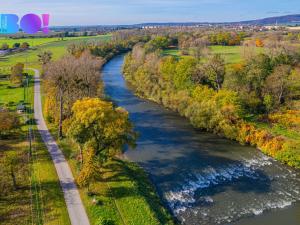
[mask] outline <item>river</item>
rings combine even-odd
[[[187,120],[155,103],[136,97],[123,78],[121,70],[124,60],[124,54],[114,58],[104,66],[102,75],[105,86],[105,93],[120,106],[129,111],[131,120],[139,134],[136,150],[126,150],[125,155],[128,159],[141,165],[149,175],[164,203],[181,223],[189,225],[223,224],[244,225],[300,225],[300,171],[287,167],[264,155],[254,147],[242,146],[235,142],[227,140],[216,135],[194,129]]]

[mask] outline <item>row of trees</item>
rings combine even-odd
[[[78,146],[79,150],[80,168],[80,172],[76,180],[79,185],[89,187],[92,182],[100,176],[100,169],[104,162],[108,159],[121,153],[125,144],[134,147],[136,135],[129,119],[127,111],[105,100],[101,78],[100,69],[104,64],[112,55],[124,51],[131,46],[129,42],[114,42],[110,43],[87,44],[71,45],[68,50],[69,54],[57,61],[53,62],[49,61],[49,53],[41,53],[39,57],[44,66],[44,73],[43,77],[46,94],[45,111],[48,121],[52,122],[58,125],[58,134],[60,138],[66,136],[74,141]]]
[[[71,109],[75,101],[84,97],[101,96],[102,92],[103,92],[99,69],[104,64],[104,60],[96,58],[91,55],[86,51],[81,57],[77,58],[71,55],[68,55],[57,61],[48,63],[44,68],[44,72],[43,79],[45,83],[45,89],[47,93],[46,104],[46,111],[49,121],[53,121],[58,122],[58,127],[59,137],[62,137],[62,122],[71,115]]]
[[[19,49],[24,49],[24,50],[29,48],[30,46],[28,42],[23,42],[22,44],[20,43],[14,43],[11,48],[16,49],[21,48]],[[10,47],[7,43],[3,43],[0,48],[0,50],[9,50],[10,48]]]
[[[239,33],[233,32],[220,32],[218,33],[213,33],[209,35],[209,40],[211,45],[216,45],[231,46],[240,45],[243,40],[244,40],[246,34],[243,32],[237,32]]]

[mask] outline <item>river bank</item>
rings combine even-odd
[[[228,224],[230,220],[232,224],[262,224],[260,218],[264,217],[270,224],[281,225],[280,221],[273,221],[272,218],[274,214],[287,215],[283,218],[290,224],[297,224],[296,212],[299,208],[299,172],[283,165],[264,155],[253,147],[247,146],[242,146],[235,142],[207,133],[194,129],[187,120],[155,103],[136,97],[126,83],[121,72],[125,56],[117,56],[105,65],[103,69],[103,79],[105,86],[105,93],[120,106],[129,111],[131,119],[140,135],[137,144],[137,150],[125,152],[126,157],[142,166],[145,171],[149,174],[161,197],[181,223],[190,225],[197,224]]]

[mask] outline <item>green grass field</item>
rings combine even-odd
[[[245,47],[239,46],[220,46],[214,45],[216,46],[211,46],[209,47],[211,55],[212,54],[221,54],[227,64],[233,64],[241,62],[243,60],[243,56],[247,50]],[[170,55],[174,56],[178,58],[183,57],[189,57],[187,56],[182,56],[179,50],[177,49],[168,49],[163,51],[163,55]],[[260,52],[264,51],[263,50],[263,48],[255,48],[255,51]]]
[[[60,41],[55,41],[51,40],[54,38],[43,38],[44,40],[40,39],[39,41],[36,41],[36,43],[41,43],[43,42],[44,44],[39,46],[34,50],[28,50],[28,51],[10,55],[4,57],[0,57],[0,69],[1,67],[5,70],[9,71],[9,67],[19,62],[26,64],[28,66],[34,66],[38,65],[38,58],[37,56],[40,52],[45,51],[51,51],[53,54],[53,60],[56,60],[63,56],[67,51],[66,52],[68,45],[69,45],[73,43],[90,42],[105,41],[110,40],[111,36],[110,34],[106,35],[102,35],[93,37],[69,38],[64,39],[66,40]]]
[[[11,136],[1,140],[0,151],[0,186],[1,190],[0,197],[0,222],[7,225],[24,224],[47,224],[52,225],[63,224],[70,225],[68,214],[54,165],[48,152],[39,134],[35,125],[32,125],[34,141],[32,143],[32,156],[28,158],[29,148],[29,143],[27,139],[28,125],[22,125],[22,127],[18,132]],[[8,86],[12,86],[8,80],[0,80],[0,102],[4,105],[11,103],[8,108],[15,110],[16,105],[24,99],[24,90],[22,87],[10,89]],[[18,161],[14,164],[18,189],[14,191],[9,171],[4,167],[7,160],[6,154],[17,154]],[[26,97],[25,102],[28,108],[32,110],[33,104],[33,82],[31,82],[28,91],[26,90]],[[27,118],[32,118],[32,113],[29,113]],[[24,121],[23,116],[20,115],[20,119]]]
[[[16,39],[3,37],[1,38],[0,39],[0,46],[5,43],[9,45],[9,47],[12,47],[14,43],[18,43],[23,44],[21,43],[25,42],[29,43],[30,47],[36,47],[54,42],[61,42],[61,38],[56,37],[50,38],[44,37],[46,38],[20,38]],[[100,36],[84,36],[82,37],[64,37],[64,41],[85,40],[86,39],[96,39]]]

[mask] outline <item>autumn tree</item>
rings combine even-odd
[[[23,42],[20,46],[20,48],[24,49],[24,50],[29,48],[30,46],[28,42]]]
[[[209,81],[212,87],[217,90],[220,90],[224,81],[225,71],[225,62],[223,58],[222,58],[220,54],[216,54],[211,57],[210,57],[208,61],[205,65],[206,74]]]
[[[274,101],[274,102],[277,106],[283,103],[285,99],[285,98],[288,94],[289,88],[289,78],[291,74],[291,67],[287,65],[282,65],[275,68],[273,73],[269,76],[267,77],[265,85],[264,84],[264,89],[265,93],[270,95]]]
[[[9,49],[9,45],[7,43],[3,43],[0,49],[3,50],[8,50]]]
[[[7,110],[2,110],[4,111],[0,111],[0,136],[6,135],[10,133],[19,128],[20,123],[19,122],[18,115],[17,117],[16,113],[10,112]]]
[[[23,81],[24,69],[24,64],[22,63],[19,63],[15,64],[12,68],[11,66],[11,70],[10,81],[15,84],[21,85]]]
[[[111,102],[107,102],[97,98],[85,98],[75,102],[72,108],[73,115],[70,119],[71,123],[67,134],[79,144],[83,145],[87,143],[90,143],[89,147],[95,149],[95,154],[103,161],[122,152],[124,145],[134,146],[135,142],[136,134],[133,130],[132,124],[130,122],[128,116],[128,112],[121,108],[115,108]]]
[[[58,133],[59,137],[62,137],[62,124],[63,120],[71,115],[71,108],[74,102],[78,99],[85,97],[91,97],[102,94],[102,87],[101,83],[99,79],[100,75],[99,69],[103,63],[103,61],[92,56],[86,51],[81,57],[77,58],[73,56],[68,55],[57,61],[48,63],[45,68],[45,72],[44,76],[46,91],[48,91],[49,96],[48,98],[55,96],[54,100],[57,99],[58,107],[51,110],[57,110],[58,120]]]
[[[96,152],[94,148],[95,144],[92,140],[91,142],[87,142],[84,147],[83,155],[84,159],[82,167],[78,176],[76,179],[76,181],[80,187],[86,187],[90,188],[90,184],[96,179],[100,172],[99,163],[96,156]]]
[[[262,40],[260,39],[256,39],[255,43],[256,45],[256,47],[264,47],[264,44]]]
[[[50,51],[45,51],[37,55],[38,57],[38,61],[44,66],[51,61],[53,53]]]

